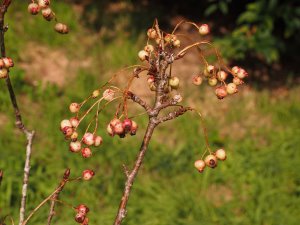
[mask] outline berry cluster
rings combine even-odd
[[[76,207],[75,208],[75,209],[77,213],[75,216],[75,220],[76,222],[81,224],[82,225],[88,225],[89,220],[87,216],[87,215],[89,211],[89,209],[86,205],[82,204],[81,204]]]
[[[107,127],[107,132],[110,136],[119,135],[120,138],[123,138],[127,135],[125,134],[135,135],[137,131],[138,127],[137,123],[134,121],[128,118],[127,118],[122,121],[120,119],[116,118],[115,118],[111,120]]]
[[[54,19],[56,22],[57,20],[56,15],[50,7],[50,0],[37,0],[37,3],[35,3],[35,0],[32,0],[32,4],[31,2],[28,6],[28,12],[33,15],[37,15],[41,10],[41,13],[44,19],[48,21],[52,21]],[[69,31],[68,26],[62,23],[56,23],[55,27],[54,28],[57,32],[63,34],[67,34]]]
[[[5,78],[7,77],[9,68],[13,67],[14,65],[14,63],[12,59],[8,57],[3,57],[5,58],[1,58],[0,61],[0,80],[1,78]]]
[[[224,149],[218,149],[217,151],[206,156],[204,160],[202,159],[198,159],[200,160],[195,161],[194,165],[199,172],[203,172],[206,166],[213,168],[217,167],[218,160],[224,161],[226,158],[226,153]]]

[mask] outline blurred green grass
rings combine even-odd
[[[201,175],[193,168],[193,163],[201,154],[204,144],[198,118],[192,115],[187,115],[173,122],[167,123],[158,129],[152,141],[143,166],[135,183],[128,207],[128,214],[124,224],[131,225],[142,223],[146,225],[175,225],[250,224],[295,225],[299,223],[300,196],[300,157],[299,150],[300,122],[299,87],[293,87],[284,97],[276,96],[269,90],[260,91],[250,90],[223,102],[204,100],[201,104],[202,108],[213,107],[217,113],[206,115],[210,139],[213,149],[224,145],[228,152],[228,160],[222,163],[214,170],[207,170]],[[91,209],[89,216],[91,224],[112,224],[123,189],[125,179],[122,169],[122,164],[133,165],[145,128],[146,118],[140,117],[136,119],[141,125],[137,136],[124,139],[109,138],[104,129],[99,133],[104,136],[104,145],[89,159],[83,159],[79,156],[70,153],[66,143],[58,128],[60,120],[68,116],[68,106],[71,101],[80,101],[105,79],[103,74],[110,70],[135,62],[140,38],[134,39],[125,37],[107,42],[99,40],[93,48],[86,52],[84,43],[78,44],[84,37],[81,26],[75,13],[66,4],[56,2],[57,12],[63,21],[70,25],[75,34],[61,37],[54,32],[41,17],[34,18],[27,16],[25,3],[15,4],[7,16],[10,27],[6,35],[7,54],[17,58],[29,41],[46,45],[51,49],[63,48],[71,59],[77,57],[81,53],[93,56],[96,65],[89,70],[80,70],[76,76],[62,88],[52,84],[34,86],[27,82],[25,72],[17,66],[11,70],[11,78],[18,96],[25,123],[37,133],[34,143],[28,201],[28,212],[50,193],[54,190],[65,169],[69,166],[73,177],[78,177],[83,169],[90,168],[96,170],[96,177],[90,182],[76,182],[68,184],[61,196],[62,200],[75,206],[80,203],[86,203]],[[0,216],[10,214],[17,219],[19,206],[23,168],[25,138],[13,125],[14,116],[4,82],[0,82],[0,152],[1,156],[0,165],[5,174],[0,190]],[[54,224],[74,224],[74,212],[68,207],[59,204]],[[47,217],[48,207],[43,207],[33,218],[29,224],[44,224]],[[105,124],[110,120],[113,111],[107,111],[101,118]],[[201,88],[198,95],[203,98],[201,91],[207,91]]]

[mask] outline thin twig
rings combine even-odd
[[[51,204],[50,209],[48,216],[47,225],[50,225],[53,217],[55,215],[55,211],[56,199],[57,201],[60,193],[63,189],[70,175],[70,169],[66,169],[65,173],[64,174],[63,178],[58,187],[59,188],[55,194],[53,196],[51,200]]]
[[[34,135],[34,131],[31,131],[27,129],[23,123],[20,110],[19,109],[16,97],[11,82],[9,72],[6,78],[6,84],[10,97],[12,105],[14,109],[15,117],[15,123],[18,128],[25,134],[27,140],[26,153],[26,157],[24,169],[24,174],[22,191],[20,211],[20,217],[19,224],[22,224],[24,218],[26,206],[27,189],[28,185],[30,170],[30,160],[32,149],[32,143]],[[0,39],[1,53],[1,57],[6,57],[5,42],[4,35],[8,28],[4,26],[4,22],[5,14],[11,2],[11,0],[3,0],[1,5],[0,8]]]

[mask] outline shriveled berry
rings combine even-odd
[[[97,147],[101,145],[103,141],[102,137],[100,136],[96,136],[94,139],[94,146]]]
[[[211,154],[206,156],[204,162],[205,160],[205,164],[209,167],[214,168],[217,166],[217,160],[216,156],[215,156]]]
[[[223,86],[219,86],[221,87],[217,87],[215,90],[215,93],[218,98],[218,99],[222,99],[226,97],[227,96],[227,92],[225,87]]]
[[[38,4],[34,3],[30,3],[28,6],[28,12],[33,15],[37,15],[39,12],[39,8]]]
[[[106,89],[103,93],[103,98],[107,101],[112,101],[115,95],[115,91],[111,89]]]
[[[78,141],[74,142],[70,142],[70,144],[69,148],[71,152],[79,152],[81,148],[81,143]]]
[[[198,160],[196,161],[195,161],[194,165],[199,172],[203,172],[205,168],[206,165],[204,161],[202,160]]]
[[[226,153],[224,149],[219,149],[215,152],[215,156],[218,157],[216,158],[223,161],[226,160],[227,156],[226,157]]]
[[[199,28],[199,33],[202,35],[207,35],[210,31],[209,26],[206,24],[202,24]]]
[[[93,134],[88,132],[89,133],[85,133],[83,137],[83,143],[89,146],[90,146],[94,144],[94,135]]]
[[[82,157],[87,158],[91,157],[92,156],[92,152],[90,148],[86,147],[87,148],[83,148],[81,151]]]
[[[84,170],[82,173],[82,178],[87,181],[92,179],[95,174],[93,170],[91,170],[87,169],[89,170]]]

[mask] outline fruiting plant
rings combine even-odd
[[[74,102],[69,105],[69,110],[73,114],[71,118],[62,120],[60,126],[61,131],[69,143],[69,148],[72,153],[81,153],[83,158],[91,157],[95,148],[101,145],[103,138],[97,134],[99,129],[106,129],[108,136],[113,137],[125,138],[135,135],[138,129],[138,125],[133,119],[137,116],[144,115],[148,115],[148,123],[140,149],[137,155],[137,159],[131,169],[123,164],[125,175],[127,178],[117,214],[113,225],[120,225],[126,216],[127,210],[126,208],[134,181],[142,164],[155,128],[159,125],[167,121],[172,120],[184,114],[189,111],[197,113],[200,117],[200,124],[202,127],[206,145],[201,158],[195,161],[194,165],[198,171],[202,173],[206,167],[214,168],[218,166],[218,161],[224,161],[226,158],[226,153],[224,149],[219,149],[212,151],[210,147],[204,122],[201,113],[194,108],[183,105],[183,98],[180,93],[181,89],[180,78],[172,73],[172,65],[176,62],[182,60],[193,48],[198,50],[202,71],[197,71],[197,75],[191,77],[190,83],[199,86],[205,81],[214,88],[215,95],[218,99],[222,99],[226,97],[237,93],[239,85],[243,84],[243,79],[247,76],[247,72],[242,68],[235,66],[231,69],[225,65],[218,51],[205,37],[210,31],[209,27],[206,23],[199,26],[195,23],[183,21],[178,24],[171,33],[166,32],[160,29],[156,19],[153,26],[147,30],[147,41],[145,47],[137,53],[139,59],[143,64],[128,67],[114,74],[111,79],[94,91],[85,99],[79,103]],[[189,24],[196,28],[200,36],[199,41],[191,43],[182,47],[181,43],[185,36],[176,32],[179,26],[185,23]],[[136,94],[132,84],[142,76],[147,76],[144,88],[149,88],[153,93],[154,100],[152,105],[149,104]],[[103,122],[99,123],[99,115],[111,104],[116,107],[114,115],[108,124],[103,126]],[[124,73],[128,70],[132,70],[132,74],[123,87],[119,87],[114,82],[119,75]],[[145,112],[137,115],[130,115],[130,110],[128,106],[128,101],[133,101],[142,107]],[[207,46],[212,49],[215,53],[217,60],[213,65],[209,63],[204,54]],[[89,114],[92,114],[87,126],[83,128],[84,132],[79,132],[82,122],[87,119]]]
[[[114,74],[111,79],[97,89],[92,91],[90,95],[80,103],[72,102],[68,107],[72,117],[68,119],[63,119],[60,124],[60,129],[68,142],[70,152],[79,154],[84,158],[92,157],[95,152],[95,148],[99,148],[105,139],[99,135],[99,129],[104,129],[111,138],[128,138],[135,135],[138,131],[138,125],[134,120],[135,116],[147,115],[148,123],[141,146],[134,165],[130,168],[123,164],[126,180],[122,198],[113,225],[120,225],[126,216],[127,210],[127,205],[133,184],[141,167],[154,131],[159,125],[167,121],[172,120],[188,112],[194,112],[199,116],[206,145],[201,157],[195,159],[194,166],[201,173],[205,171],[206,167],[213,168],[217,167],[218,163],[226,159],[226,153],[224,149],[211,150],[202,114],[196,108],[185,106],[181,91],[185,88],[181,83],[180,78],[177,74],[173,74],[172,65],[176,62],[180,62],[193,48],[198,51],[201,67],[201,71],[195,71],[195,75],[190,77],[190,84],[198,86],[206,82],[213,88],[217,98],[221,99],[237,93],[239,88],[247,74],[245,70],[237,66],[230,68],[225,65],[217,49],[205,37],[211,31],[207,24],[198,25],[192,22],[183,21],[177,24],[172,32],[166,32],[161,29],[156,19],[153,26],[147,30],[147,41],[144,48],[136,54],[142,64],[130,66]],[[50,225],[55,212],[55,203],[65,203],[58,199],[66,184],[73,181],[90,181],[94,179],[95,173],[91,168],[83,171],[79,177],[70,179],[70,169],[66,169],[58,187],[33,210],[25,218],[26,210],[26,200],[30,171],[30,161],[34,132],[27,129],[23,123],[13,87],[10,80],[10,70],[14,65],[13,60],[6,56],[4,35],[8,28],[4,24],[5,13],[13,0],[3,0],[0,6],[0,44],[1,48],[0,71],[0,79],[5,79],[15,113],[16,125],[25,135],[27,139],[26,153],[20,211],[19,225],[26,225],[39,209],[47,203],[51,201],[47,224]],[[66,34],[70,31],[65,24],[57,22],[57,17],[50,7],[50,0],[33,0],[28,7],[29,13],[33,15],[41,14],[47,21],[56,20],[54,28],[58,33]],[[136,94],[132,84],[143,75],[147,77],[144,88],[149,89],[153,92],[153,103],[149,104]],[[67,204],[74,212],[74,218],[77,223],[87,225],[89,221],[88,216],[90,210],[84,203],[74,207]],[[189,36],[176,32],[182,24],[189,24],[196,29],[199,34],[199,41],[183,45],[185,39],[190,42]],[[116,106],[114,115],[107,124],[100,123],[99,115],[109,106]],[[121,87],[114,83],[119,75],[128,70],[133,70],[125,85]],[[135,102],[143,108],[144,112],[137,115],[132,115],[128,106],[129,101]],[[207,48],[213,49],[217,60],[213,63],[209,63],[205,55]],[[92,116],[87,126],[82,131],[83,122]],[[4,224],[6,219],[14,220],[8,215],[0,220],[0,224]],[[0,169],[0,184],[1,184],[4,172]]]

